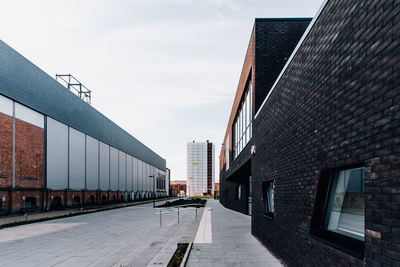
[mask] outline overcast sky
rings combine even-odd
[[[218,157],[252,28],[255,18],[274,17],[313,17],[322,4],[322,0],[249,0],[245,1],[229,0],[77,0],[60,1],[56,0],[37,1],[0,0],[0,38],[53,77],[58,73],[71,73],[92,91],[92,105],[165,159],[172,173],[172,179],[186,179],[186,142],[193,140],[200,141],[210,140],[216,144],[216,173],[218,178]]]

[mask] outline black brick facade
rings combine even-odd
[[[291,54],[311,20],[310,18],[276,18],[272,19],[256,19],[255,22],[242,73],[238,88],[238,92],[243,92],[249,79],[253,81],[253,92],[252,109],[253,117],[268,92],[267,88],[271,88]],[[225,166],[220,173],[220,187],[221,203],[227,207],[246,214],[248,213],[249,176],[251,173],[251,160],[250,150],[252,143],[252,138],[237,158],[232,161],[232,145],[230,148],[230,167],[225,173]],[[242,99],[243,95],[237,94],[232,112],[230,121],[233,121],[237,113],[237,109],[235,109]],[[227,133],[229,133],[230,139],[229,143],[232,144],[232,127],[229,123]],[[238,186],[242,185],[242,192],[240,200],[238,198]],[[221,151],[226,151],[224,147]]]
[[[254,104],[255,112],[257,112],[268,93],[290,56],[303,34],[312,19],[306,18],[296,18],[294,19],[256,19],[255,24],[255,60],[254,83],[255,87],[254,100]]]
[[[278,257],[283,259],[284,263],[291,266],[400,266],[400,31],[400,1],[388,1],[329,0],[323,10],[253,123],[253,137],[251,141],[256,147],[257,153],[251,159],[251,173],[253,177],[253,202],[252,233]],[[322,172],[332,168],[342,168],[353,165],[365,166],[365,247],[363,257],[355,257],[310,234],[317,191]],[[273,220],[264,216],[263,205],[262,182],[275,180],[275,211]],[[227,175],[221,170],[221,188]],[[225,199],[222,191],[221,202],[228,206],[229,199]]]

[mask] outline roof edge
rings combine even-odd
[[[257,118],[259,114],[265,105],[272,92],[273,92],[275,88],[282,76],[286,71],[286,70],[291,63],[296,54],[311,30],[314,26],[314,25],[319,18],[323,10],[326,6],[329,0],[324,0],[324,1],[310,23],[308,27],[301,38],[291,55],[280,73],[272,87],[260,106],[253,119],[253,120]]]
[[[288,21],[310,21],[314,18],[310,17],[290,17],[286,18],[255,18],[255,22],[271,22]]]

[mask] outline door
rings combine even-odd
[[[252,215],[252,176],[249,176],[249,187],[248,191],[249,189],[248,202],[248,215]]]

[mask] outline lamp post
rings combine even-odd
[[[148,176],[153,178],[153,208],[155,208],[155,175],[152,175]]]

